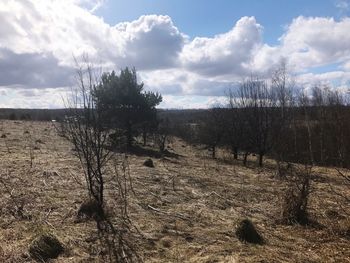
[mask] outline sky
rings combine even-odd
[[[62,108],[64,99],[75,84],[76,65],[74,58],[87,54],[91,63],[106,71],[119,70],[127,66],[136,68],[139,80],[143,82],[146,89],[160,92],[163,96],[162,108],[205,108],[217,103],[225,103],[228,89],[236,87],[245,78],[253,74],[268,79],[283,60],[297,84],[306,89],[314,85],[321,85],[347,92],[350,84],[350,0],[220,0],[85,0],[0,0],[0,107],[31,108]]]

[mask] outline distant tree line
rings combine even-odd
[[[0,119],[17,120],[22,120],[27,121],[25,120],[40,121],[49,121],[54,120],[58,121],[63,120],[64,116],[68,114],[66,109],[20,109],[2,108],[4,109],[0,109]]]
[[[265,156],[275,159],[278,164],[282,162],[293,162],[344,167],[350,167],[350,123],[346,120],[350,119],[350,109],[346,95],[325,86],[313,86],[307,94],[302,88],[296,86],[288,75],[284,65],[273,73],[271,80],[261,79],[253,76],[244,80],[237,88],[229,90],[226,105],[215,106],[200,114],[196,120],[189,120],[184,123],[174,121],[173,134],[193,143],[205,145],[211,152],[211,156],[215,159],[217,147],[224,147],[230,150],[235,159],[241,158],[246,165],[248,155],[252,154],[257,156],[257,162],[261,167]]]

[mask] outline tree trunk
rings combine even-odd
[[[143,146],[146,146],[147,142],[147,131],[145,127],[143,127]]]
[[[307,114],[305,114],[307,127],[308,137],[308,145],[310,160],[311,165],[314,166],[313,148],[312,143],[312,137],[310,124],[309,119]]]
[[[321,124],[320,139],[320,164],[323,165],[324,165],[324,136],[323,123]]]
[[[216,146],[213,146],[212,149],[212,158],[215,159],[216,157]]]
[[[104,186],[103,181],[100,182],[99,195],[99,201],[98,199],[99,204],[102,208],[103,204],[104,194]]]
[[[163,153],[165,150],[166,137],[164,136],[165,137],[161,137],[160,146],[159,144],[160,148],[160,151]]]
[[[295,160],[299,161],[300,155],[299,157],[298,145],[297,134],[297,130],[295,122],[295,120],[293,120],[293,127],[294,143],[294,160]]]
[[[277,173],[277,177],[280,178],[282,177],[282,173],[281,164],[279,158],[276,159]]]
[[[234,159],[235,160],[239,159],[238,158],[238,148],[234,146],[232,150]]]
[[[128,148],[132,146],[132,133],[131,124],[129,123],[127,123],[126,131],[127,135],[126,133],[127,139],[127,146]]]
[[[245,152],[244,155],[243,161],[243,165],[246,166],[247,164],[247,162],[248,152]]]
[[[345,159],[345,149],[344,138],[343,129],[343,125],[341,125],[340,141],[339,152],[339,157],[341,165],[341,167],[346,168]]]
[[[260,152],[258,158],[259,156],[259,167],[262,167],[263,165],[263,159],[264,153],[262,152]]]

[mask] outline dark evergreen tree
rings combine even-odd
[[[137,132],[141,130],[145,133],[150,123],[155,123],[156,117],[156,107],[162,100],[162,96],[158,93],[143,90],[143,83],[139,83],[138,84],[136,70],[127,68],[121,70],[119,75],[113,71],[110,73],[104,73],[99,84],[95,88],[95,96],[97,108],[103,112],[105,125],[117,130],[122,130],[126,138],[128,147],[132,145],[133,137]]]

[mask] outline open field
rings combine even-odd
[[[168,150],[175,154],[161,158],[153,158],[155,168],[144,167],[143,163],[149,156],[129,155],[127,161],[134,191],[129,191],[129,215],[131,220],[143,236],[137,244],[140,254],[145,262],[350,262],[350,224],[346,214],[350,213],[349,204],[342,202],[343,207],[339,206],[339,199],[332,190],[349,196],[350,189],[345,187],[334,169],[318,167],[314,168],[310,206],[310,214],[318,224],[313,226],[285,225],[277,223],[281,212],[281,197],[286,186],[285,182],[274,177],[273,161],[266,161],[266,168],[258,168],[252,160],[246,169],[240,162],[234,162],[221,151],[218,160],[212,160],[204,150],[189,145],[175,138]],[[56,235],[65,246],[65,253],[51,262],[100,262],[94,221],[77,222],[76,217],[79,206],[86,197],[85,184],[78,159],[74,156],[71,145],[63,138],[58,136],[52,124],[47,122],[26,122],[4,121],[0,125],[1,185],[0,207],[1,211],[0,226],[0,262],[32,262],[27,253],[29,244],[34,236],[44,230],[48,230]],[[235,227],[243,217],[251,219],[267,242],[263,245],[242,244],[235,235]],[[112,218],[114,211],[114,189],[107,177],[106,201]],[[14,207],[23,204],[22,217],[18,217]]]

